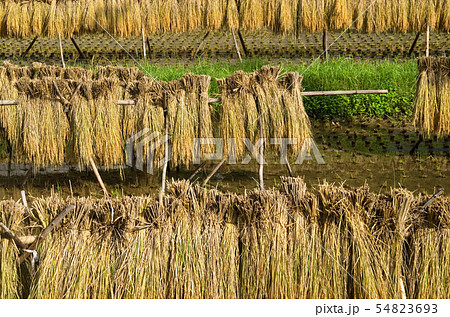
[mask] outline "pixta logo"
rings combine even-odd
[[[258,139],[254,145],[248,138],[241,139],[249,153],[239,163],[236,156],[236,139],[228,139],[228,144],[224,144],[223,138],[194,138],[192,152],[193,156],[193,164],[200,164],[202,160],[222,160],[224,157],[224,146],[228,147],[228,155],[227,160],[229,164],[240,164],[244,165],[249,164],[254,156],[258,164],[268,164],[261,155],[261,147],[263,147],[266,141],[264,138]],[[153,174],[155,162],[155,151],[162,146],[169,146],[169,155],[156,162],[157,168],[162,167],[166,162],[170,161],[171,154],[170,147],[170,136],[161,134],[160,132],[152,132],[146,128],[133,135],[127,140],[126,147],[126,164],[132,167],[134,162],[136,169]],[[318,164],[326,164],[316,144],[312,138],[307,138],[304,142],[299,153],[296,158],[295,164],[301,164],[305,161],[315,159]],[[297,144],[297,138],[270,138],[270,144],[279,146],[280,159],[279,164],[288,164],[288,146]],[[202,145],[212,145],[214,148],[214,153],[202,153]],[[147,154],[144,161],[145,153]]]
[[[144,165],[146,173],[153,174],[154,168],[154,157],[156,149],[162,146],[169,146],[168,156],[163,158],[157,162],[157,168],[161,167],[170,160],[170,136],[161,134],[160,132],[152,132],[147,127],[127,139],[126,146],[126,165],[132,167],[134,162],[137,170],[144,171]],[[147,157],[144,163],[144,154],[147,149]],[[137,150],[134,152],[134,147]]]

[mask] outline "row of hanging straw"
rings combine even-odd
[[[190,32],[198,30],[211,30],[239,28],[249,31],[267,29],[282,33],[314,32],[324,30],[340,30],[352,25],[356,30],[372,32],[391,30],[404,32],[409,31],[422,31],[428,23],[432,30],[450,31],[450,0],[379,0],[374,3],[370,0],[213,0],[151,0],[147,1],[129,0],[54,0],[34,1],[2,0],[0,4],[0,36],[11,37],[46,36],[54,37],[59,34],[68,37],[85,33],[97,33],[106,31],[115,36],[140,36],[143,28],[147,34],[158,32]]]
[[[217,80],[222,94],[222,105],[219,118],[213,117],[208,93],[211,77],[187,74],[180,79],[169,82],[156,81],[134,68],[102,67],[95,71],[73,68],[66,69],[54,66],[48,66],[36,63],[31,67],[17,67],[6,62],[0,69],[0,99],[17,100],[18,105],[0,107],[0,126],[11,146],[14,159],[21,163],[31,163],[37,166],[60,165],[64,162],[86,167],[92,157],[105,168],[124,164],[127,140],[133,135],[145,130],[149,134],[155,132],[155,137],[150,139],[141,158],[145,163],[153,150],[153,162],[159,162],[163,156],[163,147],[157,145],[164,132],[164,111],[167,111],[171,151],[171,166],[189,166],[193,160],[196,138],[212,138],[216,135],[223,137],[224,155],[229,156],[229,147],[236,144],[235,158],[240,159],[247,152],[244,137],[254,144],[260,139],[258,117],[262,118],[266,149],[278,151],[280,146],[269,144],[272,138],[291,138],[294,144],[290,147],[290,151],[297,153],[306,139],[312,136],[308,117],[304,109],[301,94],[301,77],[296,73],[281,74],[279,68],[266,66],[250,74],[239,72],[227,78]],[[213,153],[213,145],[201,145],[201,153]],[[118,105],[117,100],[134,100],[134,105]],[[217,129],[212,129],[217,120]]]
[[[308,190],[301,178],[282,178],[280,190],[256,190],[241,195],[205,189],[185,181],[169,183],[166,199],[167,210],[160,209],[157,200],[151,197],[125,197],[108,199],[47,197],[32,199],[28,219],[31,226],[24,225],[24,206],[12,201],[0,201],[0,220],[19,236],[36,234],[71,202],[77,207],[40,246],[40,264],[29,289],[25,289],[14,262],[19,253],[12,241],[2,239],[0,253],[0,298],[19,298],[29,293],[29,298],[403,298],[449,298],[450,202],[448,197],[439,196],[430,207],[420,209],[429,196],[417,196],[406,190],[393,188],[389,194],[374,194],[366,187],[351,189],[324,183]]]

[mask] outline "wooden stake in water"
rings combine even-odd
[[[64,56],[63,55],[62,42],[60,33],[58,33],[59,46],[60,50],[61,59],[62,63],[62,67],[65,68]]]

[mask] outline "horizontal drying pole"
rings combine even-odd
[[[346,90],[342,91],[308,91],[302,92],[302,96],[320,96],[341,95],[347,95],[370,94],[387,94],[389,90]],[[18,100],[0,100],[0,106],[18,105]],[[118,105],[135,105],[135,100],[119,100],[115,102]],[[208,101],[210,103],[216,103],[222,100],[219,98],[209,98]]]

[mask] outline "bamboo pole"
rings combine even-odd
[[[242,64],[242,59],[239,49],[237,41],[235,35],[234,28],[231,28],[231,30],[233,38],[235,45],[236,50],[240,61]]]
[[[304,96],[319,96],[338,95],[347,95],[368,94],[388,94],[389,90],[347,90],[345,91],[318,91],[302,92],[303,97]]]
[[[302,96],[318,96],[339,95],[347,95],[370,94],[387,94],[390,92],[387,90],[346,90],[344,91],[306,91],[302,92]],[[19,104],[17,100],[0,100],[0,106],[4,106],[17,105]],[[118,105],[134,105],[136,104],[134,100],[117,100],[116,103]],[[209,98],[208,101],[210,103],[220,103],[222,98]],[[64,103],[70,103],[68,102],[63,102]],[[80,88],[76,89],[77,90]]]
[[[59,45],[60,52],[62,64],[62,67],[65,68],[64,56],[63,53],[62,42],[60,33],[58,33],[58,37]]]
[[[33,250],[35,250],[41,241],[42,242],[53,230],[63,219],[68,213],[75,209],[75,204],[70,204],[69,206],[65,208],[62,212],[55,217],[52,221],[39,235],[35,240],[28,248],[28,249]],[[29,253],[24,253],[19,257],[17,261],[18,265],[20,265],[29,255]]]
[[[146,47],[145,32],[144,28],[142,28],[142,39],[143,51],[143,55],[145,61],[146,59]]]
[[[16,100],[0,100],[0,106],[7,106],[14,105],[18,105],[18,101]]]
[[[430,29],[429,24],[427,24],[426,39],[426,57],[430,56],[429,55],[429,41]]]
[[[9,239],[13,240],[18,248],[21,249],[26,249],[27,247],[9,228],[4,224],[1,221],[0,223],[0,228],[2,228],[4,232],[5,232]]]
[[[92,156],[89,160],[92,168],[97,179],[103,191],[105,196],[108,197],[109,197],[108,191],[107,190],[104,184],[96,166],[94,160],[93,162]]]

